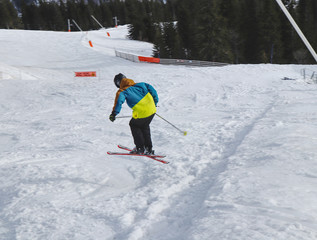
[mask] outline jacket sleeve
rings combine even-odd
[[[148,90],[152,96],[154,100],[155,104],[156,107],[159,100],[157,92],[153,87],[152,85],[145,83],[147,84],[145,84]]]
[[[112,113],[114,113],[116,115],[120,113],[122,106],[123,103],[125,102],[126,98],[124,93],[120,90],[118,90],[116,94],[116,96],[113,109]]]

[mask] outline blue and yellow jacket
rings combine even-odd
[[[143,82],[139,83],[135,83],[132,79],[123,78],[120,84],[120,88],[117,92],[113,109],[113,112],[116,116],[121,111],[122,105],[126,100],[128,105],[133,110],[132,117],[136,119],[141,118],[145,118],[150,116],[156,112],[156,106],[158,102],[158,96],[156,90],[149,84]]]

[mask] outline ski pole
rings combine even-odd
[[[183,133],[184,137],[185,136],[187,135],[187,131],[183,131],[177,127],[173,124],[168,121],[158,114],[156,113],[157,116],[160,117],[160,118],[168,123],[176,129],[182,133]]]
[[[131,118],[131,116],[116,116],[116,118]]]

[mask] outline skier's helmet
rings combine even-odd
[[[119,88],[120,88],[120,84],[122,79],[127,77],[121,73],[120,73],[116,75],[115,74],[114,81],[115,85]]]

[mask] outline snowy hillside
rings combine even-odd
[[[134,63],[115,57],[114,49],[150,57],[152,48],[150,44],[126,39],[127,27],[120,27],[116,29],[109,29],[110,37],[103,30],[86,33],[71,33],[11,30],[0,30],[0,239],[7,240],[111,240],[310,240],[317,238],[317,84],[309,84],[300,77],[300,70],[305,67],[317,71],[316,65],[309,66],[287,65],[237,65],[205,68]],[[185,136],[156,116],[151,125],[154,148],[157,153],[166,154],[170,164],[166,165],[145,157],[109,156],[106,151],[117,151],[117,143],[133,147],[128,118],[118,119],[113,123],[108,120],[113,104],[116,88],[113,83],[113,76],[120,72],[138,82],[144,81],[154,85],[160,97],[158,113],[181,129],[189,133]],[[74,71],[97,71],[97,78],[74,78]],[[131,115],[131,110],[125,104],[120,116]],[[88,40],[92,41],[94,48],[89,47]],[[282,81],[284,77],[296,80]]]

